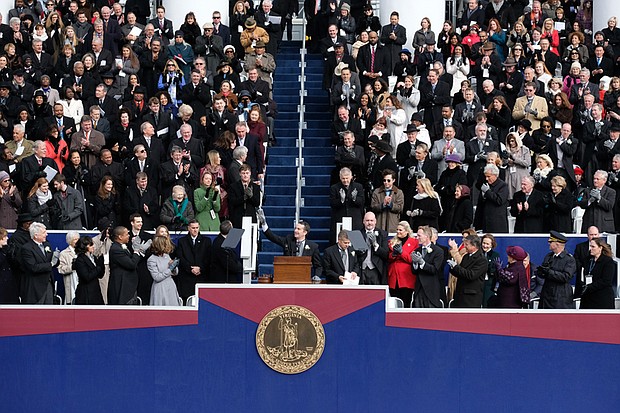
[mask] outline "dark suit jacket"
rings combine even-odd
[[[199,170],[204,164],[204,149],[202,143],[199,139],[191,137],[186,144],[182,138],[174,139],[171,141],[168,150],[169,154],[173,146],[177,146],[184,150],[190,152],[190,159],[193,165]]]
[[[585,209],[582,224],[582,233],[586,233],[589,226],[596,226],[600,232],[615,232],[614,221],[613,208],[616,196],[616,191],[605,185],[601,190],[601,200],[590,202],[590,190],[593,188],[588,188],[588,189],[580,202],[578,199],[577,205]]]
[[[261,191],[259,186],[253,182],[249,182],[252,188],[252,195],[250,198],[246,198],[242,182],[240,180],[229,186],[228,194],[229,210],[229,214],[230,220],[235,228],[242,228],[242,217],[252,217],[252,222],[256,222],[256,209],[260,204]]]
[[[438,81],[433,92],[432,85],[428,82],[423,82],[420,86],[420,98],[419,109],[425,109],[424,114],[424,123],[427,125],[431,125],[437,120],[441,119],[441,107],[450,103],[450,87],[446,82]]]
[[[114,121],[118,116],[118,102],[112,97],[106,95],[103,100],[103,103],[100,103],[98,99],[94,96],[88,99],[84,107],[85,113],[88,113],[91,106],[96,105],[101,108],[101,118],[105,117],[106,119]]]
[[[72,117],[62,116],[62,131],[60,134],[61,137],[67,141],[70,141],[70,137],[72,133],[76,132],[76,127],[75,122]],[[58,118],[53,116],[51,117],[45,117],[44,121],[46,125],[51,125],[58,126]]]
[[[123,196],[122,201],[124,220],[125,224],[129,224],[129,216],[134,213],[139,213],[143,219],[143,230],[152,230],[156,228],[159,223],[159,196],[155,187],[156,183],[150,184],[141,196],[135,183],[130,185],[129,185]],[[149,212],[145,212],[144,205],[148,206]]]
[[[400,52],[407,39],[406,28],[399,23],[394,30],[393,25],[389,24],[382,27],[380,34],[380,40],[383,44],[388,54],[388,59],[390,66],[390,73],[387,75],[391,75],[395,65],[400,59]],[[393,31],[397,38],[393,41],[389,36]]]
[[[579,147],[579,141],[572,134],[569,139],[566,140],[560,145],[563,155],[562,159],[565,172],[567,173],[573,184],[576,184],[576,180],[574,172],[573,162],[573,158]],[[546,152],[549,156],[557,169],[558,163],[558,157],[557,142],[553,141],[548,143],[546,148]]]
[[[390,154],[386,154],[383,158],[377,160],[374,165],[369,180],[373,183],[373,188],[376,189],[383,185],[383,178],[382,173],[385,169],[389,169],[397,173],[398,171],[398,166]]]
[[[223,41],[223,44],[226,45],[230,44],[231,38],[231,32],[229,27],[223,24],[219,24],[219,30],[214,29],[214,30],[213,34],[221,37]]]
[[[97,59],[95,64],[97,72],[101,74],[112,71],[115,64],[115,55],[113,55],[110,49],[113,42],[109,39],[106,40],[106,36],[104,36],[104,47],[101,51]]]
[[[387,285],[387,266],[389,250],[388,245],[388,239],[389,237],[387,232],[379,228],[375,228],[374,231],[376,243],[380,246],[376,250],[372,249],[370,250],[371,260],[375,267],[379,272],[381,276],[380,281],[382,285]],[[365,228],[361,231],[365,240],[367,240],[367,232]],[[362,268],[362,283],[364,280]],[[360,257],[363,263],[364,259]]]
[[[235,126],[238,120],[236,115],[226,110],[223,111],[222,116],[221,117],[217,111],[211,110],[207,115],[207,122],[206,129],[210,144],[220,136],[224,131],[228,131],[235,134]]]
[[[344,275],[345,271],[356,273],[358,277],[361,275],[359,262],[351,247],[347,248],[348,260],[348,268],[345,268],[340,252],[339,245],[332,245],[325,250],[323,259],[326,278],[328,284],[341,284],[339,277]]]
[[[471,188],[478,177],[480,172],[486,165],[486,159],[481,159],[475,160],[475,156],[480,152],[478,140],[477,138],[473,138],[465,143],[465,149],[466,153],[464,163],[470,164],[467,172],[468,184]],[[490,152],[500,152],[499,143],[500,142],[493,140],[488,136],[484,143],[483,150],[487,155]]]
[[[263,158],[258,138],[257,136],[249,133],[247,133],[245,138],[244,145],[248,149],[248,153],[247,158],[245,162],[252,167],[252,175],[253,179],[256,179],[258,174],[262,174],[264,169],[264,165]],[[237,146],[239,146],[239,140],[237,137]]]
[[[260,78],[258,78],[256,82],[253,82],[249,79],[241,83],[241,85],[235,90],[247,90],[251,95],[251,101],[255,103],[263,104],[264,105],[268,103],[269,96],[270,92],[270,88],[269,83],[265,81]]]
[[[53,286],[53,280],[51,260],[52,258],[52,250],[50,244],[46,241],[43,245],[50,252],[43,253],[38,246],[33,240],[29,240],[20,248],[21,260],[21,266],[24,270],[21,281],[21,292],[22,304],[35,304],[43,297],[47,290],[48,286]]]
[[[518,203],[525,204],[525,195],[522,190],[515,193],[511,202],[511,215],[516,217],[514,232],[517,233],[540,233],[545,232],[544,225],[544,215],[545,201],[543,197],[543,193],[535,189],[534,189],[530,195],[527,202],[529,207],[526,211],[524,207],[520,213],[517,206]]]
[[[592,283],[586,286],[581,298],[580,308],[587,309],[614,309],[614,280],[616,276],[616,264],[613,258],[601,255],[595,264],[591,271],[592,279]]]
[[[454,116],[452,117],[451,124],[455,130],[455,138],[465,142],[471,137],[468,132],[466,127]],[[430,135],[433,142],[442,138],[445,125],[444,119],[441,117],[438,119],[436,119],[429,132]]]
[[[189,174],[184,174],[181,176],[177,176],[178,169],[175,166],[172,160],[170,160],[160,165],[160,172],[159,172],[161,188],[160,194],[164,200],[171,195],[173,186],[178,185],[183,185],[189,197],[193,192],[198,182],[199,177],[197,168],[185,159],[182,164],[190,163]]]
[[[32,187],[38,178],[46,176],[44,169],[48,166],[58,171],[58,165],[50,158],[42,158],[42,164],[40,167],[36,157],[34,154],[23,159],[18,168],[21,172],[19,187],[24,191],[28,192]]]
[[[171,137],[175,137],[176,128],[174,124],[168,115],[160,111],[158,118],[158,122],[155,122],[155,115],[149,111],[143,115],[142,120],[144,122],[150,122],[154,126],[156,133],[157,137],[161,140],[166,148],[171,139]]]
[[[125,183],[127,187],[135,186],[136,175],[140,170],[139,162],[137,158],[133,157],[125,163],[124,174]],[[145,161],[144,170],[148,177],[148,181],[151,186],[155,186],[158,184],[159,176],[159,164],[147,157]]]
[[[334,53],[329,53],[326,60],[324,65],[323,82],[323,89],[328,90],[333,85],[335,76],[334,74],[334,70],[339,63],[336,58]],[[351,70],[355,72],[357,71],[357,68],[355,60],[353,57],[345,53],[340,61],[346,63]]]
[[[327,59],[330,55],[334,55],[334,49],[333,51],[334,41],[328,36],[327,36],[321,40],[319,45],[321,53],[324,59]],[[337,38],[336,43],[340,43],[345,45],[347,44],[346,37],[338,35]],[[347,47],[344,48],[345,54],[348,54],[348,50]]]
[[[474,225],[477,229],[481,229],[485,232],[498,233],[508,233],[507,211],[509,190],[505,182],[498,178],[494,183],[490,185],[490,188],[484,196],[480,194],[475,215]]]
[[[372,73],[371,66],[372,60],[372,56],[370,44],[368,44],[363,46],[359,49],[356,61],[359,70],[360,80],[363,86],[374,81],[374,80],[366,76],[365,73]],[[381,73],[381,78],[387,81],[388,76],[391,74],[391,65],[389,52],[384,47],[378,44],[375,52],[374,67],[373,66],[374,73]]]
[[[22,56],[22,60],[29,56],[32,60],[32,65],[36,72],[41,75],[45,74],[49,76],[53,76],[54,72],[54,65],[52,56],[50,54],[43,52],[41,54],[41,59],[39,60],[34,52]],[[37,78],[37,83],[39,80]]]
[[[236,251],[228,248],[221,248],[225,238],[219,233],[212,243],[211,256],[211,264],[209,278],[207,281],[211,283],[240,283],[243,271],[243,264]]]
[[[147,152],[147,160],[151,162],[156,166],[158,166],[165,162],[168,158],[169,150],[167,151],[163,144],[162,140],[155,136],[151,137],[151,141],[149,145],[143,135],[137,135],[132,144],[132,148],[130,149],[133,153],[133,147],[139,144],[143,144]]]
[[[473,255],[466,254],[463,258],[460,265],[455,266],[450,272],[457,277],[457,283],[454,294],[454,302],[452,307],[459,308],[480,308],[482,305],[484,281],[488,266],[488,261],[479,249]]]
[[[179,272],[175,279],[179,296],[185,300],[190,296],[195,294],[195,286],[197,282],[205,282],[209,279],[209,275],[211,255],[211,239],[199,234],[196,240],[196,244],[192,246],[192,239],[189,234],[179,239],[175,253],[179,261]],[[191,269],[192,266],[199,266],[202,273],[198,276],[192,274]]]
[[[170,42],[174,37],[173,25],[171,20],[164,18],[164,24],[162,29],[159,25],[159,20],[156,16],[156,18],[150,20],[149,23],[153,24],[155,28],[155,36],[161,37],[163,45],[168,46]]]
[[[206,116],[206,107],[211,105],[211,95],[209,86],[203,82],[199,82],[195,88],[191,81],[181,89],[181,100],[192,107],[193,111],[193,119],[199,120],[201,116]]]
[[[108,287],[108,305],[124,305],[130,302],[137,294],[138,280],[137,267],[141,257],[137,254],[132,254],[129,249],[123,249],[121,245],[117,242],[113,242],[110,248],[109,255],[109,259],[110,275]]]
[[[583,289],[585,285],[585,274],[588,270],[589,261],[592,257],[589,250],[589,240],[576,244],[573,256],[575,260],[576,264],[576,276],[575,285],[574,298],[578,298],[581,297]]]
[[[79,281],[76,291],[75,300],[75,304],[94,305],[104,305],[104,302],[99,282],[99,279],[103,277],[105,273],[105,268],[103,260],[103,256],[96,257],[94,263],[88,258],[86,254],[79,254],[73,263],[73,270],[76,271]]]
[[[292,233],[283,237],[272,232],[271,229],[267,229],[264,234],[270,241],[282,247],[284,256],[296,256],[296,241]],[[314,275],[321,276],[323,272],[323,263],[320,254],[318,244],[305,238],[305,246],[301,256],[308,256],[312,257],[312,266],[314,270]]]
[[[360,230],[363,226],[363,218],[365,201],[364,196],[364,189],[362,185],[356,182],[351,182],[349,186],[345,191],[345,203],[341,202],[340,191],[345,186],[340,182],[331,186],[330,191],[330,203],[332,211],[332,230],[335,235],[336,222],[341,222],[344,217],[348,217],[352,218],[352,230]],[[353,197],[352,191],[356,191],[355,197]]]
[[[442,294],[442,289],[445,295],[445,286],[443,269],[444,267],[444,252],[442,248],[431,243],[430,246],[431,252],[423,256],[425,263],[422,268],[414,266],[413,272],[416,276],[415,294],[414,299],[423,291],[426,296],[433,306],[437,308],[445,307],[446,303],[442,305],[440,300],[446,298]],[[422,255],[422,245],[415,250]]]
[[[343,145],[343,139],[341,133],[348,130],[354,133],[355,139],[355,144],[360,146],[365,147],[364,137],[361,126],[361,123],[359,119],[351,117],[350,116],[346,128],[343,121],[338,118],[331,123],[331,130],[332,144],[337,145]]]
[[[121,29],[117,19],[111,16],[107,23],[104,20],[104,42],[109,39],[111,47],[110,51],[112,52],[113,56],[117,56],[119,53],[118,47],[120,43],[122,36]]]
[[[613,76],[614,72],[614,61],[608,57],[604,56],[602,58],[600,64],[601,65],[597,64],[597,60],[596,56],[591,56],[586,63],[585,67],[591,71],[599,69],[603,69],[603,73],[595,74],[591,75],[590,81],[596,84],[598,84],[603,76]],[[598,99],[594,100],[598,102]]]

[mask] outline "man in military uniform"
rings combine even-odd
[[[540,309],[569,309],[573,308],[573,291],[570,282],[576,271],[576,262],[573,256],[565,250],[567,239],[563,234],[556,231],[551,231],[548,241],[551,252],[546,255],[542,263],[537,269],[536,276],[545,279],[540,296]]]

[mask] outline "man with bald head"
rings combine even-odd
[[[385,48],[378,42],[379,38],[377,32],[371,31],[369,34],[369,42],[360,48],[358,54],[356,61],[359,70],[360,80],[363,88],[367,84],[374,83],[375,79],[380,78],[387,79],[391,72],[390,58]]]

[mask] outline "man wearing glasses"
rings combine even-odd
[[[532,125],[532,129],[536,130],[540,128],[540,122],[544,117],[548,116],[548,107],[546,99],[536,95],[536,85],[532,82],[527,82],[524,87],[525,96],[517,98],[513,111],[513,120],[518,121],[525,119],[529,120]]]
[[[222,38],[224,46],[230,44],[231,40],[231,35],[230,28],[221,22],[221,13],[218,11],[214,11],[212,16],[213,24],[213,34]]]

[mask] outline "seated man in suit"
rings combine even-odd
[[[354,281],[359,277],[360,269],[358,260],[352,248],[351,248],[347,230],[341,230],[338,235],[337,244],[327,248],[324,253],[324,267],[328,284],[343,284],[347,280]]]
[[[323,272],[323,265],[319,250],[318,244],[307,239],[307,235],[310,230],[310,226],[308,222],[300,220],[295,226],[293,233],[283,237],[276,234],[270,230],[263,210],[259,209],[257,212],[259,223],[264,234],[270,241],[282,247],[284,256],[308,256],[312,257],[312,264],[314,275],[320,277]]]

